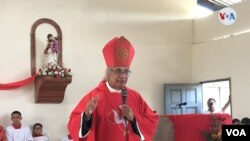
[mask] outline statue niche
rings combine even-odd
[[[36,76],[35,81],[35,103],[60,103],[63,101],[65,93],[66,87],[70,84],[72,80],[72,76],[65,76],[61,77],[45,75],[36,75],[37,74],[36,65],[36,41],[35,32],[37,28],[40,24],[46,23],[51,25],[56,29],[57,33],[57,42],[58,46],[60,46],[57,51],[57,56],[56,65],[61,66],[63,65],[62,58],[62,32],[58,24],[52,20],[47,18],[43,18],[38,20],[32,25],[31,32],[30,37],[31,35],[31,74]]]

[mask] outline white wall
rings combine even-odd
[[[248,111],[249,104],[248,99],[250,98],[249,93],[250,90],[248,85],[250,77],[250,62],[249,64],[250,56],[249,54],[250,50],[249,43],[250,45],[250,33],[241,34],[236,36],[232,36],[228,38],[217,40],[212,40],[215,38],[221,37],[225,35],[230,35],[246,30],[250,30],[250,20],[247,14],[245,14],[249,12],[250,1],[248,1],[232,7],[236,12],[237,16],[236,22],[232,25],[228,26],[221,24],[218,18],[218,12],[208,17],[203,19],[195,20],[195,40],[196,44],[193,46],[192,53],[192,81],[196,82],[219,79],[231,77],[232,97],[232,113],[233,117],[237,118],[250,117],[250,113],[246,111]]]
[[[123,4],[115,6],[110,5],[111,1],[107,1],[107,4],[96,1],[68,0],[27,0],[23,1],[15,0],[0,0],[0,53],[0,62],[1,66],[0,83],[8,83],[20,80],[30,76],[30,32],[32,24],[37,20],[41,18],[49,18],[55,21],[60,25],[63,35],[63,61],[66,66],[71,68],[73,72],[73,79],[71,84],[67,87],[64,101],[60,104],[34,104],[34,87],[33,83],[15,90],[0,90],[1,107],[0,124],[6,126],[11,123],[10,118],[10,113],[15,110],[21,111],[23,115],[23,124],[31,125],[36,122],[40,122],[45,125],[45,129],[51,136],[53,141],[57,141],[64,135],[68,133],[66,127],[69,115],[73,108],[84,95],[99,83],[103,76],[105,68],[105,65],[101,50],[106,43],[114,37],[123,35],[129,39],[135,46],[136,54],[131,67],[133,72],[127,86],[139,91],[152,108],[161,114],[164,114],[163,87],[164,83],[190,82],[191,66],[191,50],[193,39],[193,23],[191,20],[175,21],[166,21],[167,17],[147,14],[143,9],[140,13],[134,10],[139,8],[132,1],[124,6]],[[46,43],[46,34],[56,32],[51,26],[45,24],[39,26],[36,33],[37,39],[38,55],[40,49],[40,54],[37,59],[38,65],[42,50]],[[146,7],[151,7],[149,3]],[[153,11],[152,9],[147,9]]]

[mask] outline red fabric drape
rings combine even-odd
[[[23,80],[18,81],[4,84],[0,83],[0,90],[10,90],[18,88],[22,86],[28,85],[29,84],[34,81],[34,80],[37,75],[33,75],[33,76],[27,78]]]
[[[211,119],[212,114],[186,114],[188,115],[165,115],[173,122],[174,126],[175,141],[206,141],[205,137],[202,134],[203,131],[208,131],[211,126]],[[224,124],[232,124],[232,119],[230,115],[226,114],[213,114],[214,115],[218,117],[225,118]]]

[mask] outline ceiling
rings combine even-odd
[[[154,0],[125,0],[127,1],[121,0],[107,0],[103,1],[99,0],[92,0],[90,1],[84,1],[84,5],[87,5],[87,9],[85,6],[85,10],[89,10],[92,13],[96,15],[101,19],[110,19],[110,21],[114,21],[114,20],[118,21],[133,22],[138,21],[142,22],[147,21],[173,21],[179,20],[192,19],[197,16],[197,11],[195,11],[198,4],[209,8],[215,11],[224,7],[225,6],[220,6],[214,3],[214,1],[226,1],[224,0],[157,0],[157,2]],[[229,0],[234,1],[236,0]],[[245,1],[247,0],[240,0]]]
[[[232,5],[240,3],[244,1],[247,1],[245,0],[197,0],[197,4],[207,8],[213,11],[216,11],[222,9],[226,7],[232,6]]]
[[[135,20],[137,21],[141,19],[139,18],[143,18],[143,20],[148,20],[152,21],[159,20],[171,20],[188,19],[192,18],[193,10],[197,4],[197,0],[157,0],[157,2],[154,0],[107,0],[103,1],[99,0],[93,0],[89,1],[85,1],[85,4],[87,4],[89,10],[101,16],[112,17],[112,19],[127,20],[127,21],[131,20]]]

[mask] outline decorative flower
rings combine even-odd
[[[225,118],[218,117],[215,115],[211,115],[210,122],[211,120],[211,126],[209,130],[204,132],[203,133],[207,141],[222,141],[222,136],[221,138],[222,133],[221,129],[223,123],[224,125]]]
[[[72,76],[71,71],[71,69],[67,68],[63,65],[59,65],[53,62],[49,62],[51,63],[48,63],[42,66],[43,67],[39,69],[39,75],[42,76],[51,76],[55,78],[61,78],[70,77]]]

